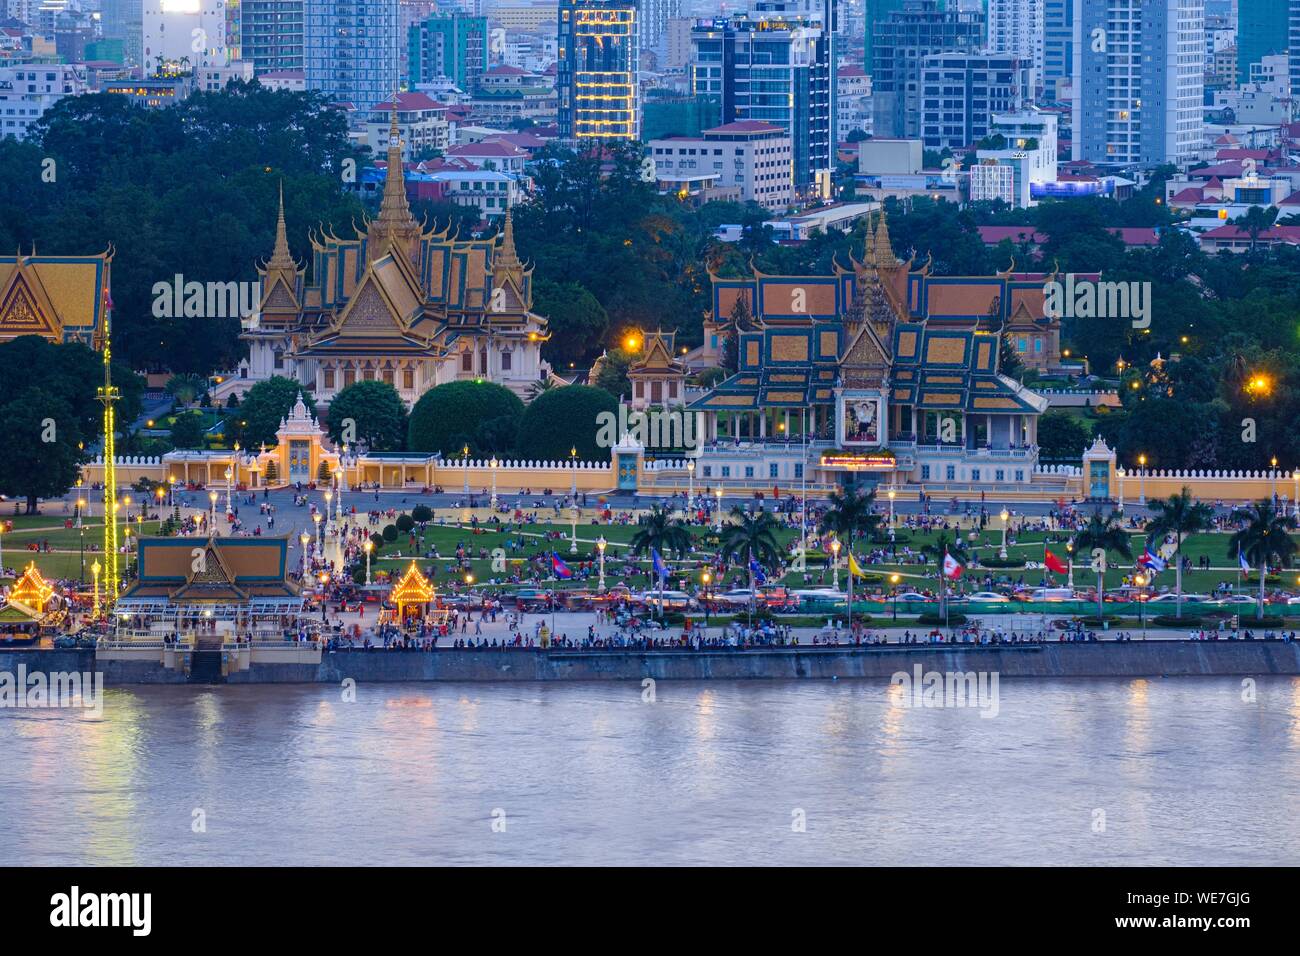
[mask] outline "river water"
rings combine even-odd
[[[881,682],[660,682],[650,703],[637,683],[361,685],[351,703],[333,686],[141,687],[108,691],[101,718],[69,710],[0,710],[0,864],[817,864],[1297,864],[1300,852],[1300,679],[1261,678],[1252,702],[1237,678],[1001,681],[995,718],[972,708],[907,708],[904,690]]]

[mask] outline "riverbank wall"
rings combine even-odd
[[[1151,677],[1300,675],[1300,644],[1275,641],[1156,641],[1142,642],[1055,643],[1036,645],[907,645],[647,651],[613,650],[454,649],[431,652],[344,650],[323,653],[319,664],[260,664],[228,675],[227,683],[302,683],[458,681],[702,680],[887,679],[918,664],[928,671],[953,672],[994,671],[1004,678]],[[20,663],[30,672],[102,671],[106,685],[185,683],[184,673],[145,661],[97,661],[90,650],[0,650],[0,672],[16,673]]]

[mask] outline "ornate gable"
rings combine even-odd
[[[63,342],[63,328],[55,309],[34,271],[25,265],[20,259],[7,284],[0,292],[0,339],[7,339],[32,334],[41,336],[53,342]]]

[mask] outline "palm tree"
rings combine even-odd
[[[1073,548],[1080,554],[1089,554],[1098,549],[1116,552],[1126,559],[1132,559],[1130,536],[1123,530],[1118,517],[1114,512],[1104,517],[1099,507],[1092,515],[1084,528],[1076,532],[1072,540]],[[1099,622],[1104,622],[1104,575],[1106,564],[1104,557],[1096,562],[1098,614]]]
[[[207,382],[205,378],[194,373],[179,373],[174,375],[169,379],[164,387],[166,392],[172,396],[181,406],[188,406],[201,396],[207,392]]]
[[[1180,493],[1163,500],[1152,500],[1149,505],[1155,516],[1147,523],[1148,542],[1171,533],[1176,535],[1175,569],[1176,585],[1176,617],[1181,617],[1182,593],[1182,563],[1181,546],[1186,537],[1208,530],[1212,525],[1213,509],[1208,505],[1193,499],[1188,486],[1183,486]]]
[[[874,490],[864,493],[850,487],[832,491],[829,497],[830,506],[822,518],[819,527],[821,533],[833,533],[847,544],[849,554],[851,558],[854,538],[859,532],[873,533],[883,520],[873,509],[875,494]],[[848,613],[850,630],[852,629],[853,585],[853,569],[850,564],[848,579]]]
[[[778,523],[769,512],[763,511],[754,517],[736,505],[730,513],[731,522],[724,528],[720,541],[720,553],[725,555],[735,554],[743,561],[748,572],[750,589],[750,612],[752,617],[756,593],[754,586],[754,565],[775,572],[782,564],[782,552],[777,537]]]
[[[529,397],[530,401],[535,399],[547,391],[557,387],[555,381],[549,376],[533,382],[529,386]]]
[[[1263,499],[1246,508],[1239,509],[1233,513],[1234,518],[1246,521],[1246,526],[1233,534],[1229,542],[1229,556],[1235,558],[1239,554],[1245,557],[1250,564],[1260,569],[1260,585],[1256,619],[1263,620],[1267,568],[1271,565],[1280,568],[1289,567],[1297,552],[1297,544],[1290,534],[1297,526],[1296,519],[1275,508],[1271,500]]]
[[[649,514],[641,519],[640,527],[629,542],[632,555],[641,555],[652,549],[662,555],[672,552],[682,556],[691,548],[692,537],[690,532],[683,522],[673,517],[671,512],[659,505],[654,505]],[[663,579],[660,575],[658,579],[658,589],[660,593],[660,612],[662,615],[662,603]]]
[[[949,555],[963,564],[967,563],[968,555],[966,546],[955,531],[951,536],[945,532],[941,532],[932,544],[921,546],[921,552],[934,559],[939,568],[940,614],[947,621],[947,597],[946,578],[943,567],[944,556]]]
[[[1246,230],[1250,238],[1250,251],[1255,252],[1260,233],[1271,228],[1277,217],[1278,211],[1276,207],[1263,208],[1259,206],[1251,206],[1246,213],[1235,220],[1235,225]]]

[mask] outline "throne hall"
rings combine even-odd
[[[359,380],[383,380],[393,385],[409,407],[430,387],[458,379],[482,379],[502,384],[526,399],[531,385],[544,375],[539,349],[547,336],[547,321],[532,312],[532,269],[517,257],[510,212],[499,235],[484,239],[467,239],[417,223],[408,206],[395,111],[390,124],[386,176],[380,210],[349,238],[341,238],[325,227],[311,235],[311,273],[289,253],[282,195],[274,248],[269,260],[259,267],[262,288],[259,310],[243,320],[242,337],[250,352],[230,388],[240,391],[276,374],[297,379],[324,407],[342,389]]]
[[[1043,286],[1052,276],[1006,273],[974,278],[932,276],[930,259],[920,266],[895,258],[883,213],[877,226],[870,224],[861,262],[851,255],[848,267],[836,262],[833,275],[788,277],[754,273],[746,278],[713,277],[713,327],[721,327],[735,350],[736,372],[687,406],[705,415],[704,430],[709,441],[698,467],[704,481],[792,485],[805,478],[818,483],[890,476],[889,481],[984,486],[1024,484],[1032,479],[1037,460],[1037,418],[1047,407],[1046,400],[999,370],[1004,338],[1046,342],[1053,353],[1059,342],[1059,319],[1043,314]]]

